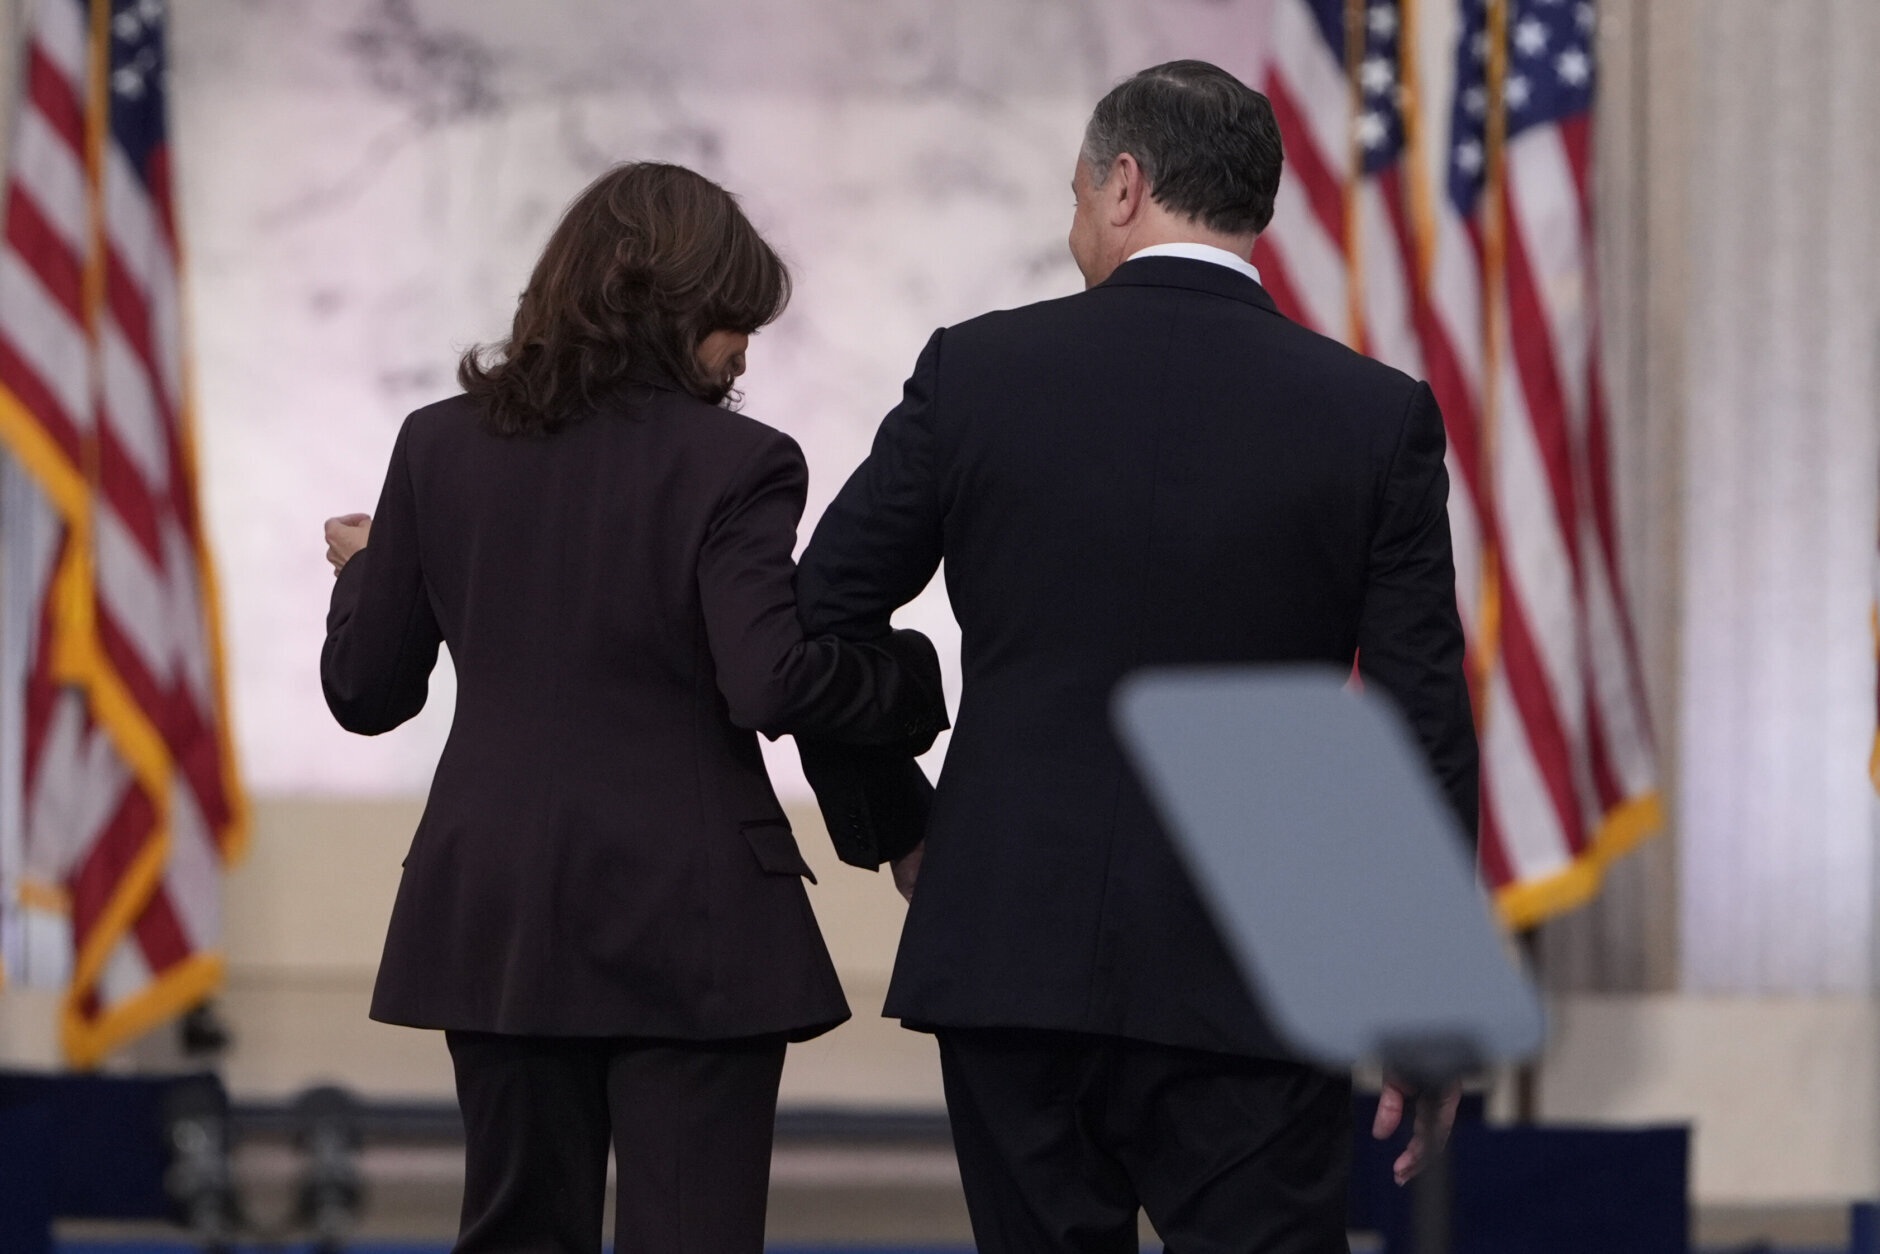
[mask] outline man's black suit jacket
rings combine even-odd
[[[1358,662],[1365,682],[1398,702],[1468,833],[1476,831],[1478,760],[1454,588],[1441,417],[1428,387],[1288,321],[1252,278],[1207,261],[1144,257],[1084,294],[978,318],[934,334],[867,458],[829,508],[802,559],[798,590],[806,631],[869,639],[945,565],[946,584],[962,633],[963,691],[941,781],[930,802],[913,763],[806,743],[804,764],[838,843],[894,855],[926,832],[924,859],[885,1010],[915,1026],[1015,1026],[1099,1033],[1256,1056],[1283,1055],[1242,986],[1112,736],[1108,705],[1118,679],[1147,665]],[[1248,840],[1259,840],[1259,815],[1248,815]]]
[[[769,782],[753,729],[810,732],[852,741],[928,743],[945,720],[933,647],[911,632],[859,644],[804,638],[795,613],[792,550],[808,484],[803,456],[790,437],[656,382],[619,389],[591,414],[549,437],[499,437],[482,429],[477,404],[461,396],[413,413],[398,436],[368,545],[343,567],[333,592],[321,672],[329,707],[349,731],[383,733],[421,709],[440,642],[449,643],[459,685],[452,728],[403,872],[372,1005],[373,1018],[422,1027],[525,1034],[720,1039],[784,1032],[801,1039],[845,1019],[849,1012],[801,882],[809,873]]]

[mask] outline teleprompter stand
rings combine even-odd
[[[1429,1147],[1441,1094],[1486,1066],[1528,1058],[1540,1048],[1545,1030],[1540,1002],[1490,915],[1455,822],[1400,716],[1389,701],[1347,690],[1344,675],[1324,669],[1241,669],[1145,671],[1123,682],[1114,701],[1117,732],[1242,974],[1274,1026],[1302,1056],[1334,1070],[1376,1062],[1418,1094],[1416,1115]],[[1446,1149],[1427,1153],[1416,1200],[1418,1254],[1447,1254],[1451,1181]]]

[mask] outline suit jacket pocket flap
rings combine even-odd
[[[768,873],[801,876],[816,884],[816,877],[802,856],[787,821],[780,819],[745,821],[739,825],[761,868]]]

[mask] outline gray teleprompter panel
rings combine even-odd
[[[1319,667],[1151,670],[1129,677],[1117,690],[1114,715],[1121,739],[1241,970],[1275,1026],[1301,1053],[1331,1067],[1378,1060],[1425,1043],[1463,1049],[1474,1066],[1529,1057],[1543,1044],[1544,1017],[1537,995],[1513,960],[1471,870],[1452,815],[1398,711],[1389,701],[1346,690],[1343,675]]]

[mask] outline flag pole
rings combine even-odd
[[[1428,164],[1427,134],[1422,86],[1421,48],[1421,17],[1419,0],[1401,0],[1399,47],[1400,114],[1403,122],[1408,157],[1405,186],[1414,247],[1414,296],[1419,303],[1427,301],[1434,261],[1435,245],[1435,214]]]
[[[1364,151],[1359,135],[1358,122],[1363,106],[1362,67],[1366,43],[1367,0],[1345,0],[1345,67],[1347,79],[1347,166],[1343,192],[1343,240],[1346,266],[1346,311],[1348,323],[1347,344],[1356,351],[1364,353],[1364,283],[1360,212],[1360,190],[1363,174]]]
[[[1507,126],[1505,88],[1507,73],[1507,0],[1487,0],[1487,18],[1485,176],[1481,205],[1483,248],[1483,369],[1478,474],[1479,508],[1486,524],[1484,530],[1481,609],[1477,629],[1478,724],[1484,721],[1489,707],[1487,697],[1500,656],[1502,562],[1497,508],[1498,418],[1506,292],[1506,194],[1505,155]]]

